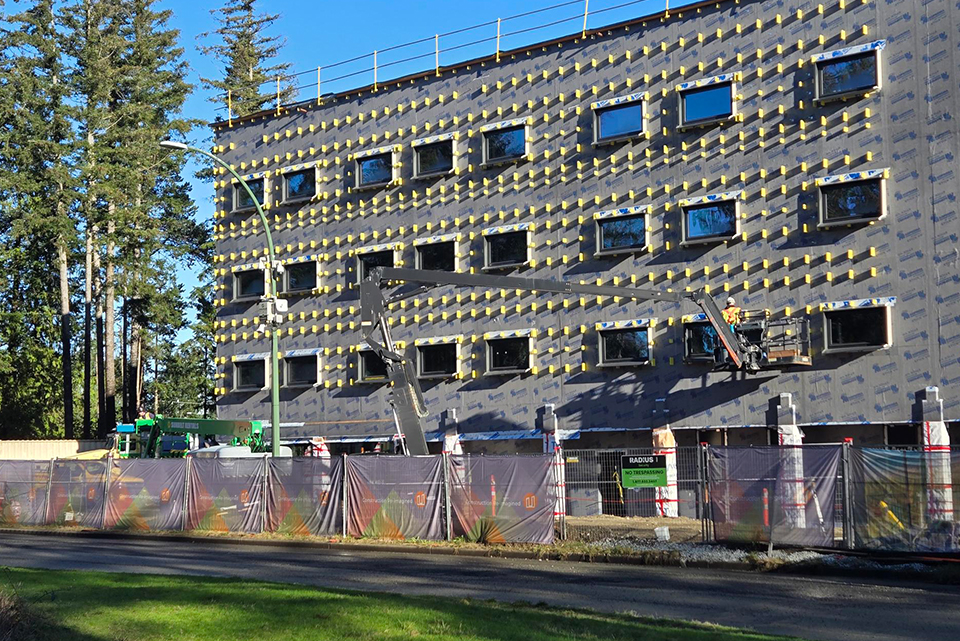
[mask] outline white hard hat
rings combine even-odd
[[[727,302],[728,305],[735,305],[736,303],[735,299],[732,297],[728,297],[726,302]]]

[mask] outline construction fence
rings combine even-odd
[[[0,461],[0,526],[51,525],[134,531],[197,531],[243,533],[273,532],[304,535],[341,535],[434,540],[462,537],[469,541],[553,543],[557,483],[554,473],[554,456],[484,456],[454,455],[409,457],[369,455],[336,458],[188,459],[108,459],[100,461]]]

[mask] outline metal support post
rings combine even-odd
[[[342,458],[342,515],[342,536],[347,537],[348,506],[348,482],[349,477],[347,468],[348,464],[348,455],[343,453]]]
[[[266,531],[267,502],[267,496],[269,477],[269,458],[265,456],[263,459],[263,475],[261,491],[261,498],[260,502],[261,506],[260,532],[263,533]]]
[[[446,540],[453,540],[452,532],[451,507],[451,490],[450,485],[451,481],[450,472],[450,462],[448,453],[442,453],[442,478],[444,493],[445,517],[445,528]]]
[[[46,494],[44,514],[44,524],[47,525],[52,524],[52,516],[49,514],[51,503],[52,482],[54,471],[55,459],[51,459],[49,465],[49,470],[46,490]]]
[[[186,529],[188,514],[188,509],[190,494],[190,477],[193,463],[193,459],[189,457],[185,458],[184,477],[184,486],[182,512],[181,531],[185,531]]]
[[[851,550],[855,548],[853,497],[851,478],[851,442],[847,439],[841,446],[842,501],[842,514],[843,522],[842,526],[844,547]]]

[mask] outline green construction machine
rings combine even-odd
[[[264,427],[260,421],[248,421],[209,419],[169,418],[158,416],[154,418],[137,419],[134,424],[122,424],[117,426],[118,448],[121,458],[172,458],[184,456],[191,448],[191,436],[203,441],[210,437],[225,436],[230,437],[230,445],[249,446],[252,452],[268,452],[263,440]],[[164,440],[165,436],[181,437],[182,447],[168,439]]]

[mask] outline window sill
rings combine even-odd
[[[598,363],[598,368],[636,367],[644,367],[650,365],[650,360],[645,361],[626,361],[604,362]]]
[[[451,169],[426,173],[419,174],[415,174],[412,178],[414,180],[427,180],[450,175],[454,175],[454,170],[452,167]]]
[[[711,355],[709,356],[689,356],[684,358],[683,361],[685,364],[696,365],[711,365],[716,363],[716,358]]]
[[[604,138],[597,139],[592,142],[592,147],[598,147],[606,145],[618,143],[631,140],[640,139],[644,137],[645,133],[644,131],[637,132]]]
[[[287,290],[278,293],[278,297],[290,297],[312,295],[319,294],[321,288],[317,287],[313,287],[315,288],[292,290]]]
[[[511,263],[507,263],[491,265],[486,265],[482,267],[482,271],[495,271],[514,268],[519,267],[527,266],[529,263],[529,261],[523,261],[521,262]]]
[[[698,128],[728,123],[734,123],[736,120],[736,114],[730,114],[719,117],[708,119],[689,122],[678,125],[677,130],[682,132],[692,130]]]
[[[282,389],[309,389],[318,387],[321,385],[318,381],[313,383],[296,383],[286,384],[282,386]]]
[[[372,385],[381,385],[389,383],[389,379],[386,377],[382,378],[368,379],[357,379],[356,382],[357,384]]]
[[[417,376],[418,380],[441,380],[454,379],[458,376],[458,372],[450,372],[452,373],[438,374],[427,374],[429,375],[421,374]]]
[[[285,199],[279,203],[280,206],[284,206],[302,203],[311,201],[316,197],[316,193],[306,196],[291,199]]]
[[[870,224],[882,220],[884,216],[881,215],[876,217],[871,217],[853,218],[845,220],[823,221],[818,223],[817,229],[825,229],[855,225],[861,225]]]
[[[824,349],[823,354],[853,353],[858,352],[869,352],[885,350],[890,348],[893,344],[889,343],[882,345],[868,345],[858,346],[836,347],[832,347]]]
[[[725,243],[737,239],[737,234],[730,236],[718,236],[693,239],[685,239],[679,244],[683,247],[702,245]]]
[[[483,375],[484,377],[503,376],[522,374],[527,374],[532,370],[529,368],[526,369],[500,370],[485,371]]]
[[[244,387],[238,388],[236,387],[232,389],[232,392],[237,393],[242,393],[246,394],[259,392],[263,392],[270,391],[268,387],[259,388],[255,387]]]
[[[396,181],[393,180],[383,182],[367,184],[356,184],[353,190],[360,191],[373,190],[381,188],[385,188],[390,187],[394,185]]]
[[[643,252],[647,250],[648,245],[637,247],[630,247],[610,249],[600,250],[593,253],[595,258],[611,257],[619,255]]]
[[[521,162],[527,158],[527,153],[519,156],[485,161],[479,165],[483,169],[493,168],[499,166]]]
[[[832,94],[825,96],[818,96],[814,99],[814,103],[818,105],[823,105],[832,102],[850,99],[865,97],[874,92],[879,90],[878,86],[874,85],[870,87],[853,90],[837,94]]]
[[[259,294],[261,295],[250,296],[236,297],[231,300],[232,303],[244,303],[255,302],[263,300],[266,294]]]
[[[233,209],[228,213],[231,215],[236,215],[252,213],[256,212],[256,206],[252,206],[250,207],[246,207],[237,209]],[[263,206],[263,204],[260,205]]]

